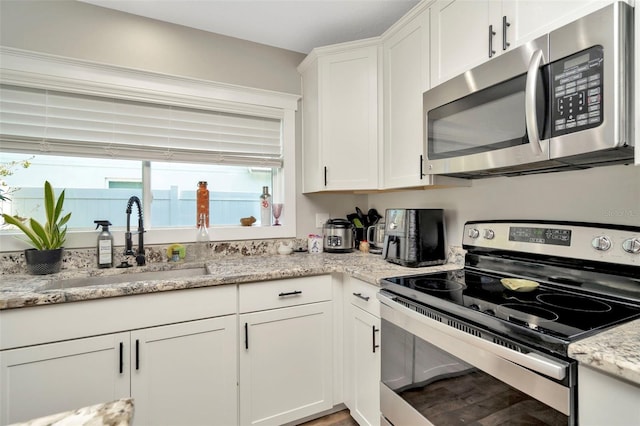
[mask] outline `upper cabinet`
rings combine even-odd
[[[572,0],[541,1],[537,0],[438,0],[431,8],[431,85],[434,86],[459,74],[512,48],[523,44],[549,31],[568,23],[604,6],[614,0],[586,0],[579,2]]]
[[[298,68],[302,75],[303,103],[303,192],[343,190],[372,190],[378,188],[378,125],[379,121],[378,58],[379,42],[373,40],[315,49]]]
[[[429,87],[429,10],[425,8],[421,9],[414,9],[414,13],[406,17],[383,35],[383,87],[384,109],[383,174],[382,187],[386,189],[419,186],[428,184],[428,178],[423,174],[422,167],[424,152],[422,109],[422,95]]]
[[[434,86],[465,71],[473,66],[489,59],[502,51],[498,37],[502,32],[499,21],[500,15],[500,1],[480,0],[473,1],[461,0],[439,0],[431,8],[431,85]]]

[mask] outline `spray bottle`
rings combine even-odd
[[[97,230],[99,226],[102,226],[102,230],[98,236],[97,243],[97,260],[98,268],[108,268],[113,267],[113,237],[109,230],[109,226],[112,225],[108,220],[95,220]]]

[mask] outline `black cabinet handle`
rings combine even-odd
[[[420,158],[419,168],[420,176],[420,180],[422,180],[425,175],[424,173],[423,166],[424,161],[423,156],[421,153]]]
[[[372,327],[372,343],[373,341],[372,348],[372,352],[375,353],[376,353],[376,349],[380,347],[376,343],[376,332],[378,332],[380,330],[375,328],[377,327],[374,324]]]
[[[493,32],[493,25],[489,25],[489,34],[488,32],[489,40],[489,58],[494,57],[492,56],[496,53],[493,49],[493,36],[497,35],[496,34],[494,30]]]
[[[245,348],[247,351],[249,347],[248,336],[248,323],[245,323],[244,327],[245,331]]]
[[[510,45],[510,44],[507,40],[507,29],[510,25],[510,24],[507,20],[507,16],[503,16],[502,20],[503,34],[502,36],[503,40],[503,50],[507,50]]]
[[[353,293],[353,295],[365,301],[369,301],[370,297],[368,296],[363,296],[362,293]]]
[[[135,365],[135,369],[138,370],[139,370],[139,363],[140,365],[139,358],[139,352],[140,354],[139,347],[139,341],[140,340],[136,339],[135,348],[136,354]]]
[[[120,342],[119,345],[119,373],[122,374],[123,374],[124,370],[124,353],[123,342]]]
[[[301,291],[295,290],[297,291],[287,292],[283,292],[279,293],[279,297],[284,297],[296,295],[302,294],[302,291]]]
[[[327,168],[328,167],[324,166],[324,186],[327,186]]]

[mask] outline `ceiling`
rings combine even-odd
[[[250,0],[78,0],[83,2],[189,27],[303,53],[308,53],[315,47],[367,38],[380,35],[416,4],[419,0]]]

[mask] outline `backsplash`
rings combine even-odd
[[[266,239],[262,240],[209,242],[206,258],[212,260],[228,256],[243,256],[276,255],[278,246],[282,243],[288,244],[292,243],[293,250],[307,249],[307,239]],[[96,268],[97,261],[95,247],[85,249],[65,249],[63,260],[62,270],[83,269]],[[26,274],[24,251],[0,253],[0,275],[19,274]],[[152,245],[145,248],[146,264],[169,263],[166,252],[168,245]],[[464,266],[464,252],[460,247],[450,246],[448,252],[448,263],[453,263]],[[123,246],[117,246],[114,251],[114,267],[125,261],[135,266],[134,256],[123,256]],[[184,244],[186,248],[185,262],[195,262],[194,255],[195,244]]]

